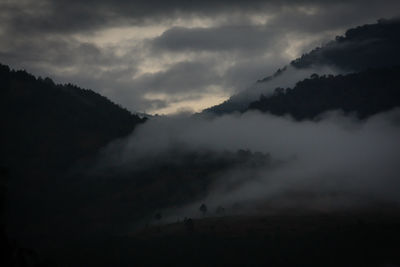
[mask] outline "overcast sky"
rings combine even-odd
[[[373,22],[380,18],[390,18],[400,15],[400,0],[335,0],[331,1],[315,0],[277,0],[263,1],[251,0],[195,1],[179,0],[167,1],[157,0],[115,1],[97,0],[0,0],[0,62],[17,69],[23,68],[36,75],[49,76],[59,83],[71,82],[85,88],[93,89],[132,111],[155,113],[173,113],[180,110],[199,110],[220,103],[234,93],[250,85],[258,79],[265,77],[303,53],[343,33],[347,28]]]

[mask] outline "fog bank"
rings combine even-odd
[[[325,210],[367,206],[378,203],[400,203],[400,197],[398,193],[400,186],[399,176],[400,168],[398,161],[400,157],[400,110],[396,110],[376,115],[365,121],[359,121],[351,116],[345,116],[338,112],[325,113],[318,121],[295,121],[289,117],[280,117],[252,112],[209,118],[181,116],[155,118],[137,128],[131,136],[110,146],[104,150],[100,169],[111,167],[124,172],[140,169],[146,161],[150,167],[155,158],[165,157],[171,159],[182,160],[171,152],[178,147],[180,151],[213,151],[217,152],[245,150],[269,154],[274,161],[282,164],[241,168],[236,166],[219,172],[206,193],[203,199],[187,203],[177,212],[194,216],[198,213],[198,206],[204,202],[214,210],[217,206],[230,207],[239,204],[254,203],[258,210],[276,208],[297,208]]]

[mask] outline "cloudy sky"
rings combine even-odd
[[[233,94],[250,85],[255,81],[268,75],[303,53],[343,33],[347,28],[375,21],[380,18],[390,18],[400,15],[400,0],[336,0],[332,1],[314,0],[249,0],[195,1],[179,0],[167,1],[155,0],[137,1],[117,0],[112,1],[102,0],[0,0],[0,62],[17,69],[23,68],[36,75],[49,76],[59,83],[71,82],[83,87],[93,89],[132,111],[166,114],[184,110],[198,111],[221,102]]]

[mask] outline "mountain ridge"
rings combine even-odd
[[[270,113],[277,116],[290,115],[298,120],[309,119],[314,119],[326,112],[336,110],[340,110],[345,113],[355,113],[359,119],[364,119],[381,112],[387,111],[400,106],[400,83],[398,78],[400,74],[400,66],[389,68],[372,69],[361,72],[335,76],[331,75],[324,75],[320,76],[316,74],[302,81],[298,82],[294,88],[279,88],[275,89],[274,94],[266,97],[261,95],[260,99],[251,103],[247,110],[257,110]]]
[[[364,71],[371,68],[380,68],[396,66],[400,64],[400,31],[400,18],[392,19],[380,19],[376,24],[368,24],[350,29],[345,32],[344,36],[338,36],[332,41],[321,47],[316,48],[296,59],[291,61],[289,64],[279,69],[273,74],[260,79],[251,87],[231,97],[222,103],[203,110],[202,113],[208,113],[220,115],[235,112],[242,112],[246,110],[251,102],[257,101],[261,94],[255,95],[255,90],[264,91],[264,96],[268,91],[272,93],[275,88],[280,87],[286,87],[281,85],[273,85],[277,78],[283,79],[284,75],[293,75],[293,71],[307,70],[308,69],[312,71],[298,81],[305,79],[314,72],[321,74],[329,74],[327,73],[318,73],[319,69],[324,66],[328,66],[335,69],[339,69],[345,73],[357,72]],[[267,84],[272,82],[272,85]]]
[[[139,124],[146,120],[135,115],[92,90],[86,89],[70,84],[56,84],[49,78],[36,77],[23,70],[12,70],[8,66],[0,64],[0,84],[2,85],[0,93],[1,97],[0,118],[4,129],[1,134],[1,144],[3,148],[1,163],[11,168],[26,166],[37,168],[41,165],[45,168],[53,164],[66,167],[78,158],[85,157],[93,153],[110,141],[128,134]]]

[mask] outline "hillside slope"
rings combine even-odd
[[[317,65],[330,65],[348,71],[361,71],[370,68],[390,67],[399,64],[400,60],[400,19],[395,19],[389,20],[381,19],[375,24],[370,24],[361,26],[347,30],[344,36],[337,36],[336,39],[321,47],[317,48],[295,60],[289,64],[297,68],[308,68]]]
[[[137,124],[144,122],[140,118],[115,104],[106,98],[90,90],[83,89],[70,84],[64,85],[56,84],[49,78],[36,78],[32,75],[24,71],[15,71],[4,65],[0,65],[0,119],[2,126],[0,142],[2,149],[1,164],[10,169],[35,168],[66,167],[71,163],[94,152],[112,140],[129,134]]]
[[[250,103],[248,110],[258,110],[280,116],[288,114],[298,120],[307,119],[312,119],[325,112],[333,110],[340,110],[346,113],[356,113],[359,118],[362,119],[381,112],[387,111],[396,107],[400,107],[400,79],[398,78],[400,74],[400,67],[380,69],[345,75],[333,76],[322,76],[314,75],[310,78],[297,83],[293,89],[289,89],[277,88],[272,96],[261,96],[259,100],[254,102]]]
[[[222,114],[245,111],[250,103],[258,99],[261,94],[265,95],[272,91],[277,87],[287,87],[286,81],[291,80],[302,80],[314,72],[321,74],[335,70],[334,72],[347,73],[364,71],[371,68],[384,68],[400,65],[400,21],[399,19],[386,20],[382,19],[378,23],[360,26],[352,29],[347,30],[344,36],[337,36],[335,40],[313,50],[292,61],[289,65],[280,69],[273,74],[259,80],[251,87],[233,96],[226,101],[220,104],[209,108],[203,111],[204,113]]]

